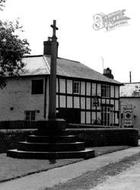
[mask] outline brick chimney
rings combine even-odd
[[[106,68],[105,70],[104,68],[103,75],[109,78],[114,79],[114,77],[110,68]]]
[[[46,55],[52,56],[51,55],[51,44],[52,40],[51,37],[48,37],[48,41],[44,41],[43,45],[44,43],[44,50],[43,54]],[[59,45],[57,41],[57,57],[58,55],[58,45]]]

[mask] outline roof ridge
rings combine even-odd
[[[57,59],[61,59],[70,61],[78,63],[82,63],[79,61],[72,60],[67,58],[57,57]]]
[[[132,83],[129,82],[127,83],[123,83],[124,85],[127,84],[140,84],[140,82],[130,82]]]

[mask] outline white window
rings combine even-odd
[[[79,94],[80,92],[80,82],[78,81],[73,81],[73,94]]]
[[[35,121],[35,111],[25,111],[25,120],[28,121]]]

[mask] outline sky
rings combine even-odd
[[[0,14],[1,19],[14,20],[18,18],[24,29],[24,33],[23,36],[27,39],[30,44],[31,52],[32,55],[38,55],[43,54],[43,41],[47,40],[49,36],[52,36],[52,29],[50,26],[55,19],[58,27],[57,35],[59,44],[58,56],[61,57],[73,60],[78,61],[103,74],[103,69],[108,67],[111,69],[115,79],[121,82],[130,82],[129,73],[131,70],[132,82],[140,82],[140,47],[140,22],[139,0],[66,0],[42,0],[38,1],[32,0],[7,0],[5,8]],[[127,25],[123,25],[110,31],[106,31],[105,28],[97,31],[93,28],[94,20],[94,16],[100,13],[108,14],[125,8],[125,15],[130,18]]]

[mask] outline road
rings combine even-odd
[[[140,190],[140,160],[139,163],[136,164],[132,167],[131,167],[125,171],[120,173],[121,174],[111,177],[110,177],[104,182],[98,185],[94,188],[90,188],[90,190]]]

